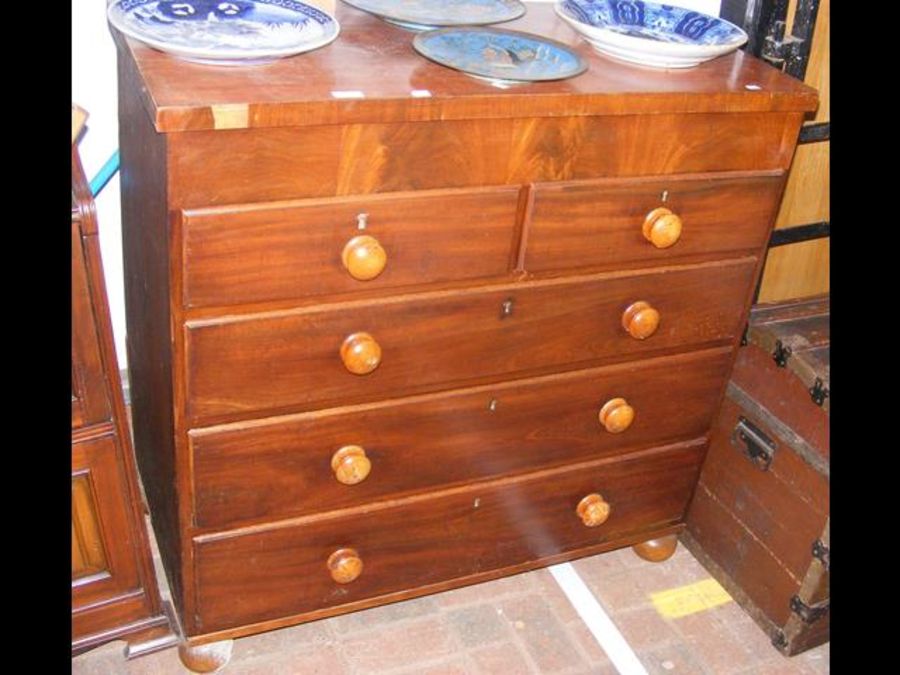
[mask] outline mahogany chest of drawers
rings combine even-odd
[[[129,41],[120,41],[120,118],[128,334],[137,451],[166,567],[188,643],[197,645],[432,592],[669,535],[680,529],[729,372],[804,114],[817,105],[814,91],[740,52],[682,73],[640,69],[597,57],[543,4],[508,27],[538,32],[575,46],[589,63],[589,72],[569,80],[501,89],[423,60],[412,51],[410,34],[342,5],[337,9],[343,32],[334,44],[314,52],[258,68],[232,69],[186,64]]]

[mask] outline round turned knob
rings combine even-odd
[[[599,493],[592,493],[583,498],[577,506],[576,513],[581,519],[585,526],[590,527],[598,526],[604,523],[608,518],[611,511],[611,507]]]
[[[338,583],[344,584],[352,582],[360,576],[363,568],[363,563],[359,555],[355,549],[346,548],[337,550],[330,555],[327,562],[327,566],[333,580]]]
[[[380,243],[375,237],[368,235],[360,235],[354,237],[347,242],[342,252],[342,263],[354,279],[365,281],[375,278],[384,270],[387,260],[387,255]]]
[[[598,415],[599,420],[602,426],[610,433],[620,433],[629,428],[633,421],[635,413],[633,407],[629,405],[624,398],[615,398],[608,401],[601,409]]]
[[[369,333],[361,332],[348,336],[341,345],[340,356],[346,369],[353,374],[362,375],[370,373],[378,367],[381,361],[381,347]]]
[[[648,213],[642,226],[643,236],[657,248],[667,248],[673,245],[679,240],[682,229],[682,219],[668,208],[659,207]]]
[[[644,301],[638,301],[629,306],[624,312],[622,316],[622,324],[625,329],[633,338],[642,340],[647,338],[654,334],[658,327],[660,319],[660,313],[648,303]]]
[[[362,482],[370,474],[371,464],[363,447],[356,445],[349,445],[341,448],[335,452],[331,460],[331,466],[337,480],[341,483],[347,485],[352,485]]]

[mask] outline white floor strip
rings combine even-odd
[[[548,568],[557,583],[618,671],[622,675],[648,675],[647,671],[641,663],[632,649],[575,569],[570,563],[563,563]]]

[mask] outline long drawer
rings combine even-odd
[[[353,408],[311,413],[267,423],[244,423],[191,432],[195,524],[200,527],[228,527],[252,520],[281,518],[355,505],[573,461],[595,459],[639,448],[701,436],[708,429],[730,362],[730,349],[720,349],[495,385],[451,393],[413,397],[401,402],[384,402]],[[633,422],[623,430],[602,425],[598,414],[607,402],[621,397],[634,413]]]
[[[607,179],[535,185],[523,267],[530,272],[668,264],[681,260],[716,257],[759,249],[763,245],[777,210],[784,180],[782,172],[771,171],[752,174],[700,174],[639,179]],[[662,219],[662,212],[655,213],[644,229],[646,217],[660,207],[670,211],[668,222]]]
[[[189,210],[182,214],[185,268],[183,289],[185,306],[194,307],[302,298],[328,294],[346,294],[424,285],[438,282],[496,277],[507,274],[514,264],[519,187],[515,186],[462,190],[442,190],[300,201]]]
[[[542,559],[646,531],[658,530],[681,520],[696,479],[704,445],[697,443],[661,452],[650,451],[624,459],[598,461],[460,489],[430,497],[414,498],[398,505],[365,508],[337,517],[315,517],[307,522],[242,533],[228,533],[195,539],[197,631],[208,632],[318,610]],[[610,507],[607,521],[588,528],[577,513],[580,501],[597,493]],[[329,561],[342,573],[362,570],[355,580],[334,581]]]
[[[188,418],[192,426],[256,415],[260,412],[295,411],[331,405],[344,405],[436,390],[562,368],[569,370],[673,350],[727,344],[736,333],[753,274],[755,258],[744,258],[725,263],[665,270],[520,284],[468,291],[412,296],[254,316],[188,322],[186,329]],[[638,301],[647,301],[660,315],[658,330],[647,339],[637,339],[623,328],[623,314]],[[364,354],[374,354],[373,342],[378,346],[380,365],[364,375],[349,372],[343,347],[359,344],[359,335],[367,336]]]

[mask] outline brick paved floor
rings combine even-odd
[[[232,657],[222,675],[483,675],[495,674],[614,675],[616,670],[546,569],[505,579],[236,640]],[[574,566],[636,652],[649,673],[704,675],[815,675],[829,672],[829,644],[791,658],[784,657],[771,646],[767,637],[733,601],[674,620],[659,616],[648,594],[708,579],[709,575],[682,545],[671,559],[658,565],[642,561],[629,548],[577,561]],[[72,672],[78,675],[180,675],[185,673],[174,648],[125,662],[122,642],[114,642],[74,658]]]

